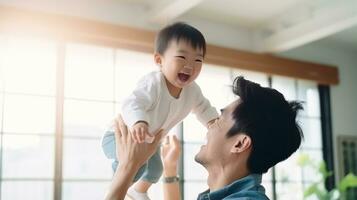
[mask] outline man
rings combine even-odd
[[[261,183],[262,174],[266,172],[269,168],[286,159],[299,148],[303,135],[301,130],[296,121],[296,117],[298,110],[302,109],[301,105],[296,102],[287,102],[281,93],[271,88],[264,88],[257,84],[249,81],[241,77],[237,77],[233,84],[233,92],[240,97],[240,98],[221,110],[221,116],[209,127],[207,135],[207,144],[202,146],[195,158],[196,161],[204,166],[208,172],[208,182],[209,189],[198,196],[198,200],[222,200],[245,199],[264,200],[268,199]],[[125,187],[131,184],[133,170],[137,170],[142,164],[143,160],[134,153],[140,150],[148,152],[144,155],[150,157],[152,145],[159,145],[159,138],[156,138],[154,144],[137,145],[129,140],[125,129],[121,128],[117,135],[124,136],[127,145],[126,149],[122,148],[118,153],[129,163],[132,170],[128,170],[128,166],[124,167],[114,178],[110,194],[107,199],[122,199],[116,197],[125,196]],[[178,190],[178,183],[174,184],[166,184],[166,190],[173,191]],[[164,170],[172,172],[174,167],[165,166],[164,161]],[[166,199],[178,199],[177,195],[173,196],[166,195]],[[112,193],[116,191],[124,192],[124,194]],[[123,177],[125,177],[128,182],[123,181]],[[172,162],[177,163],[177,159]]]

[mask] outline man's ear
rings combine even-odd
[[[160,67],[161,70],[162,62],[162,56],[158,53],[154,53],[154,61],[156,64],[156,65]]]
[[[234,144],[231,149],[231,153],[240,153],[247,150],[251,147],[251,138],[248,136],[244,134],[239,134],[235,137],[235,140]]]

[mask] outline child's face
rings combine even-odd
[[[160,66],[162,72],[166,78],[169,83],[173,86],[177,88],[182,88],[188,85],[197,78],[201,70],[203,61],[203,51],[200,49],[194,49],[191,44],[184,40],[178,41],[174,40],[170,42],[168,47],[164,53],[164,55],[155,54],[155,60]]]

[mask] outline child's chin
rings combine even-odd
[[[178,86],[179,85],[182,87],[189,85],[192,81],[190,80],[183,81],[179,79],[177,82],[178,82]]]
[[[179,88],[182,88],[188,85],[190,83],[187,81],[185,82],[178,82],[180,83],[176,86]]]

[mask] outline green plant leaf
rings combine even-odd
[[[322,174],[323,177],[323,181],[324,180],[330,176],[334,174],[333,173],[332,171],[328,171],[327,166],[326,168],[326,163],[323,161],[321,161],[319,165],[318,171]]]
[[[353,187],[357,187],[357,176],[352,173],[347,174],[339,183],[338,186],[339,191],[343,192],[342,193],[346,192],[347,189]]]
[[[340,199],[340,195],[339,191],[335,188],[333,189],[329,192],[328,193],[327,199],[330,200],[338,200]]]
[[[306,153],[302,153],[298,156],[297,161],[297,165],[301,167],[304,167],[312,163],[311,162],[309,155]]]
[[[315,194],[320,194],[321,192],[318,186],[319,184],[317,183],[315,183],[311,185],[304,191],[304,198],[308,197],[309,196]]]

